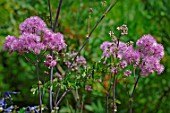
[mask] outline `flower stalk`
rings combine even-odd
[[[129,99],[130,103],[130,113],[133,113],[132,105],[133,103],[133,99],[136,88],[137,85],[141,75],[139,74],[135,82],[134,87],[132,93],[130,97],[130,101]]]
[[[39,59],[37,54],[36,56],[36,74],[38,85],[38,91],[39,99],[40,109],[40,113],[42,113],[42,100],[41,89],[40,88],[41,82],[39,78],[39,68],[38,63],[39,65]]]

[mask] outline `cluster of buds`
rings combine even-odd
[[[70,54],[71,53],[68,53],[66,54],[67,58],[67,59],[64,60],[64,63],[68,66],[66,67],[72,68],[70,69],[73,71],[78,71],[79,70],[79,66],[80,68],[81,66],[85,68],[86,66],[86,59],[82,56],[77,56],[75,62],[74,61],[72,65],[71,66],[71,67],[70,66],[71,63],[74,59],[77,54],[78,53],[74,52]]]
[[[128,34],[128,30],[127,25],[123,24],[125,25],[123,25],[119,27],[117,27],[117,30],[121,31],[121,35],[127,35]]]
[[[92,92],[92,86],[90,85],[86,85],[85,87],[85,91],[86,90],[90,92]]]
[[[56,66],[58,59],[53,60],[52,56],[49,54],[47,55],[46,56],[46,61],[44,61],[44,65],[49,67],[50,68]]]

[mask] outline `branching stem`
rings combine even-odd
[[[53,33],[54,32],[58,23],[58,20],[61,8],[62,2],[64,0],[60,0],[58,7],[58,9],[56,13],[55,23],[54,23],[53,27],[52,31],[53,29]]]
[[[50,0],[48,0],[49,11],[50,13],[50,19],[51,27],[54,33],[56,28],[56,27],[58,23],[58,20],[59,16],[62,3],[62,0],[60,0],[58,7],[57,14],[56,12],[56,17],[53,27],[52,24],[52,13],[50,4]],[[52,86],[50,88],[49,97],[50,105],[50,109],[52,112],[53,107],[52,102],[53,104],[52,93]],[[53,75],[53,67],[51,67],[50,70],[50,86],[51,84],[52,85]],[[53,50],[50,50],[50,54],[52,57],[53,59],[54,57],[54,55]]]
[[[114,3],[112,0],[112,2],[105,12],[99,20],[94,26],[87,36],[86,35],[86,39],[79,51],[78,51],[76,55],[69,66],[68,67],[65,73],[64,77],[67,75],[70,69],[77,57],[86,45],[89,40],[89,39],[94,31],[98,26],[100,23],[111,9],[115,6],[118,1],[118,0],[115,1]]]
[[[50,0],[48,0],[48,4],[50,16],[50,20],[51,28],[53,28],[52,17],[52,12],[50,2]]]
[[[88,43],[89,39],[94,31],[98,26],[104,18],[116,4],[118,1],[119,0],[116,0],[114,3],[114,0],[112,0],[112,2],[105,12],[101,17],[98,22],[97,22],[89,33],[86,37],[86,40],[85,41],[78,52],[77,53],[76,55],[70,64],[65,72],[64,76],[62,77],[66,77],[66,76],[68,73],[70,69],[77,57],[86,45]],[[59,106],[58,105],[67,93],[68,92],[72,89],[69,90],[64,92],[62,96],[58,101],[55,107]],[[62,0],[60,0],[60,3],[62,3]],[[60,6],[59,8],[58,12],[60,10]],[[55,25],[54,23],[54,27],[55,29]]]

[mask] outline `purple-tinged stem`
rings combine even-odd
[[[53,32],[54,32],[58,23],[58,20],[61,8],[62,2],[64,0],[60,0],[58,8],[56,15],[55,24],[54,22],[53,28]]]
[[[50,86],[49,96],[50,109],[52,112],[53,107],[52,102],[52,87]],[[48,4],[50,16],[50,19],[51,29],[53,29],[52,20],[52,12],[50,2],[50,0],[48,0]],[[53,73],[53,67],[51,67],[50,70],[50,84],[51,86],[52,85]],[[50,54],[52,57],[53,59],[53,50],[50,50]]]
[[[51,88],[53,77],[53,67],[51,67],[50,70],[50,90],[49,94],[50,108],[51,112],[53,108],[52,102],[53,104],[52,97],[52,86]],[[51,49],[50,54],[52,57],[53,59],[54,57],[54,55],[52,50]]]
[[[38,85],[38,89],[39,99],[40,109],[40,113],[42,113],[42,100],[40,88],[40,84],[39,73],[39,65],[38,67],[39,59],[37,54],[36,56],[36,74]]]
[[[62,101],[65,96],[66,96],[67,92],[71,91],[71,88],[67,88],[69,89],[65,89],[67,90],[65,91],[57,102],[56,105],[57,108],[59,104],[61,101]]]
[[[51,28],[53,28],[52,17],[52,12],[50,2],[50,0],[48,0],[48,4],[50,16],[50,20]]]
[[[56,17],[54,25],[52,27],[52,13],[50,4],[50,0],[48,0],[48,3],[50,15],[50,19],[51,27],[54,33],[56,28],[56,27],[58,23],[58,18],[59,16],[62,3],[62,0],[60,0],[58,8],[56,15]],[[50,87],[49,97],[50,103],[50,108],[52,112],[53,107],[52,102],[53,104],[52,99],[52,87]],[[52,84],[53,76],[53,68],[54,67],[50,68],[50,84]],[[50,52],[50,54],[52,57],[53,58],[54,58],[54,54],[52,49]]]
[[[54,103],[55,107],[58,99],[58,97],[60,90],[60,86],[57,91],[56,96]]]
[[[53,102],[52,103],[53,100],[52,96],[53,98],[52,93],[52,87],[50,86],[49,98],[50,106],[50,108],[51,112],[53,108],[53,103],[52,105]],[[50,20],[51,28],[53,28],[52,21],[52,13],[51,9],[50,0],[48,0],[48,5],[50,16]],[[53,67],[51,67],[50,70],[50,85],[52,84],[53,76]],[[53,59],[53,52],[54,51],[50,50],[50,54],[52,57]]]

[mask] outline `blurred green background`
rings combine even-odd
[[[116,27],[120,26],[123,24],[127,24],[129,31],[127,36],[122,37],[121,41],[127,42],[132,41],[136,42],[143,34],[150,34],[154,36],[160,44],[161,42],[165,49],[165,56],[162,61],[162,63],[165,67],[165,71],[160,75],[150,75],[147,77],[142,77],[139,82],[135,95],[134,102],[134,113],[168,113],[170,110],[170,102],[169,104],[170,96],[170,13],[170,7],[169,0],[119,0],[119,1],[109,14],[104,19],[92,35],[87,45],[81,53],[87,60],[88,65],[92,65],[92,63],[99,60],[102,54],[100,47],[103,41],[111,41],[109,35],[109,31],[116,31]],[[39,103],[35,98],[30,91],[30,89],[35,82],[35,78],[33,66],[25,61],[25,59],[15,53],[10,54],[6,51],[3,51],[3,45],[6,35],[12,35],[19,36],[19,24],[27,18],[31,16],[39,16],[46,22],[48,26],[50,25],[49,18],[49,14],[47,0],[0,0],[0,92],[9,91],[17,91],[21,92],[20,95],[15,96],[14,100],[17,105],[22,106],[35,105]],[[83,43],[88,32],[88,19],[90,16],[90,29],[96,23],[110,4],[111,0],[64,0],[62,5],[61,14],[59,18],[59,24],[57,27],[56,32],[60,32],[64,34],[65,40],[68,46],[68,50],[72,50],[77,51],[82,43]],[[105,95],[101,92],[94,91],[86,95],[87,101],[85,104],[84,112],[93,113],[105,113]],[[127,113],[129,108],[128,97],[125,90],[125,86],[119,82],[116,88],[117,99],[121,101],[121,104],[118,104],[118,113]],[[74,107],[74,103],[70,102],[71,99],[70,94],[63,103],[62,112],[71,112],[71,109]],[[53,19],[54,20],[59,0],[51,0]],[[89,16],[89,8],[93,8],[92,14]],[[72,107],[67,103],[73,104]]]

